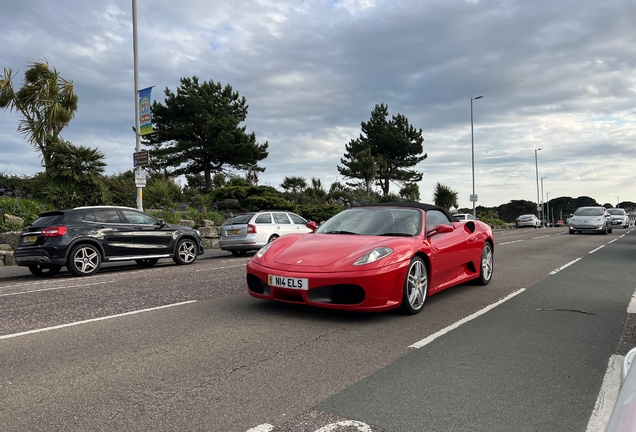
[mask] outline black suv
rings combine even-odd
[[[27,266],[34,275],[42,277],[54,276],[64,265],[76,276],[86,276],[97,272],[102,262],[133,260],[142,267],[151,267],[161,258],[171,258],[178,264],[192,264],[203,251],[203,242],[198,231],[188,227],[168,224],[133,208],[123,207],[100,206],[98,207],[80,207],[72,209],[42,213],[37,219],[23,230],[18,246],[14,252],[14,261],[21,266]]]

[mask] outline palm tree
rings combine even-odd
[[[0,108],[14,110],[20,113],[23,117],[18,126],[18,131],[27,138],[30,143],[40,151],[46,173],[50,169],[52,161],[52,153],[50,148],[58,139],[63,128],[68,125],[73,118],[78,105],[78,97],[75,93],[73,82],[62,78],[56,69],[50,68],[47,61],[44,59],[40,61],[33,61],[24,75],[24,81],[19,91],[14,89],[12,81],[16,74],[9,68],[4,68],[4,72],[0,77]]]
[[[433,198],[435,204],[448,210],[452,207],[458,207],[458,194],[449,187],[442,184],[438,182],[435,189]]]
[[[97,150],[81,146],[77,146],[65,141],[56,139],[49,147],[51,165],[46,175],[49,180],[43,188],[43,191],[52,204],[59,208],[65,208],[80,205],[101,205],[108,201],[108,191],[105,185],[104,168],[106,164],[103,160],[105,155]]]
[[[285,190],[289,192],[290,191],[293,193],[298,193],[302,191],[307,188],[307,183],[305,179],[301,177],[295,177],[285,177],[283,181],[280,186]]]

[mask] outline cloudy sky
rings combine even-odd
[[[546,197],[589,195],[601,203],[636,200],[636,2],[630,0],[204,0],[138,0],[140,87],[155,86],[152,99],[163,100],[165,87],[175,90],[181,77],[192,76],[229,85],[248,101],[247,131],[256,133],[257,143],[269,142],[269,157],[260,163],[265,169],[259,183],[278,187],[286,176],[317,177],[326,185],[343,180],[336,171],[346,143],[360,134],[360,122],[368,120],[375,104],[388,104],[390,115],[403,114],[422,132],[428,158],[416,167],[425,174],[420,186],[421,201],[430,202],[437,181],[458,191],[460,207],[471,207],[472,179],[470,111],[470,97],[484,96],[474,102],[474,139],[476,191],[481,205],[496,206],[517,199],[537,200],[535,148]],[[0,0],[0,66],[19,70],[15,85],[19,85],[30,60],[45,58],[66,78],[74,81],[80,102],[76,117],[61,135],[74,144],[98,148],[106,157],[108,174],[130,170],[136,142],[131,127],[135,121],[132,25],[132,0],[92,1]],[[0,172],[29,176],[42,170],[38,153],[16,132],[19,117],[14,113],[0,111]]]

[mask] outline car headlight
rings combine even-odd
[[[367,264],[372,263],[387,256],[393,252],[393,249],[386,247],[379,247],[367,253],[358,259],[353,263],[354,266],[363,265]]]
[[[257,258],[261,258],[265,253],[273,244],[275,242],[270,242],[260,249],[255,255]]]

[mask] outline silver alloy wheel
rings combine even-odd
[[[488,281],[491,279],[493,271],[493,257],[492,248],[489,243],[486,242],[483,249],[482,253],[481,264],[481,271],[482,277],[484,281]]]
[[[420,260],[416,260],[412,262],[407,275],[407,295],[408,301],[412,309],[416,311],[422,308],[427,295],[428,286],[427,271],[424,262]]]
[[[193,242],[189,240],[185,240],[179,244],[178,251],[178,255],[181,261],[185,264],[192,263],[196,259],[197,255],[197,251],[196,246]]]
[[[100,260],[99,253],[93,248],[89,246],[85,246],[78,249],[73,256],[73,262],[78,271],[85,274],[89,274],[95,271],[100,264]]]

